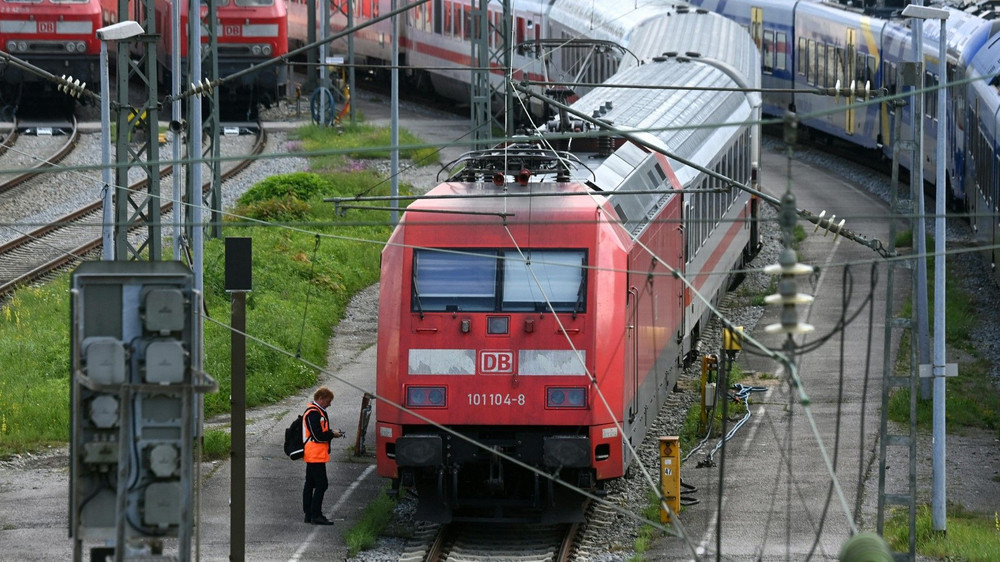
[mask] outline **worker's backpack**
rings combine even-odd
[[[303,430],[303,415],[299,415],[285,431],[284,446],[284,453],[292,460],[300,460],[304,455]]]

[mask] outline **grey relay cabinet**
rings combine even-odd
[[[82,263],[71,276],[71,416],[70,535],[74,542],[74,560],[82,560],[84,541],[93,541],[114,552],[116,560],[128,559],[130,552],[147,560],[162,556],[164,537],[177,537],[177,559],[189,560],[192,527],[193,451],[201,420],[199,393],[217,391],[217,384],[202,371],[201,296],[195,291],[192,271],[180,262],[102,261]]]

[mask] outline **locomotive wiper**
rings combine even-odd
[[[411,282],[413,289],[414,302],[416,304],[420,319],[424,319],[424,314],[418,288],[417,289],[416,270],[415,266],[411,272]]]
[[[581,275],[580,282],[577,293],[577,299],[572,314],[572,318],[575,320],[577,316],[578,312],[582,310],[585,298],[586,278],[586,267],[585,259],[581,259]]]

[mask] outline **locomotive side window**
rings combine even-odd
[[[586,302],[586,252],[582,250],[525,250],[523,259],[517,250],[446,250],[414,250],[413,260],[411,312],[550,312],[549,304],[557,312],[584,312]]]

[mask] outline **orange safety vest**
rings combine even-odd
[[[321,431],[325,432],[329,430],[329,422],[328,417],[322,408],[315,404],[310,404],[303,415],[303,433],[304,451],[303,460],[307,463],[325,463],[329,461],[330,457],[330,442],[319,442],[312,438],[311,432],[308,423],[306,419],[311,410],[319,411],[321,418]]]

